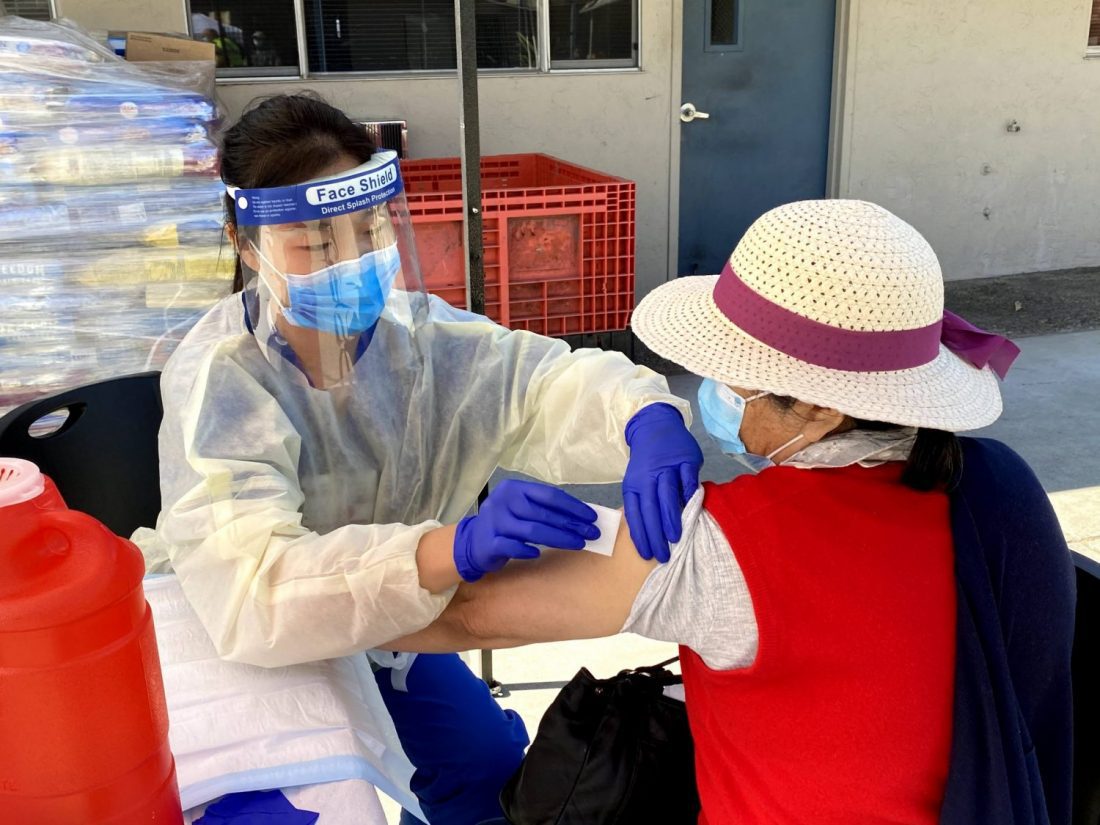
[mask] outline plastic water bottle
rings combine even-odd
[[[137,548],[88,516],[68,509],[52,482],[31,462],[0,458],[0,823],[19,825],[129,825],[140,823],[183,823],[173,761],[168,742],[168,718],[151,614],[142,590],[143,560]]]

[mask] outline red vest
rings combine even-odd
[[[955,580],[947,495],[917,492],[900,484],[900,463],[869,469],[802,470],[778,467],[722,485],[706,484],[705,506],[728,538],[749,587],[759,630],[759,650],[753,666],[737,671],[713,671],[691,650],[681,649],[688,712],[696,748],[697,777],[703,810],[700,822],[710,825],[841,825],[938,823],[948,770],[952,723],[955,641]]]

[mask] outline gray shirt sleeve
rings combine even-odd
[[[683,644],[695,651],[712,670],[733,670],[750,666],[755,659],[758,646],[758,630],[748,586],[729,542],[716,521],[702,507],[703,493],[700,489],[689,502],[683,513],[683,535],[680,542],[672,547],[670,562],[658,566],[650,573],[637,596],[622,631],[635,633],[657,640]]]

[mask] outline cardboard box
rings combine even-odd
[[[126,60],[132,62],[163,61],[215,61],[215,47],[213,43],[192,40],[187,37],[134,32],[126,32]]]

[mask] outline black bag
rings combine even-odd
[[[611,679],[597,680],[584,667],[561,691],[540,722],[538,732],[524,760],[501,794],[501,805],[511,825],[602,825],[606,823],[653,823],[695,825],[701,808],[695,782],[693,745],[684,703],[663,695],[664,686],[682,683],[682,678],[664,668],[675,660],[620,673]]]

